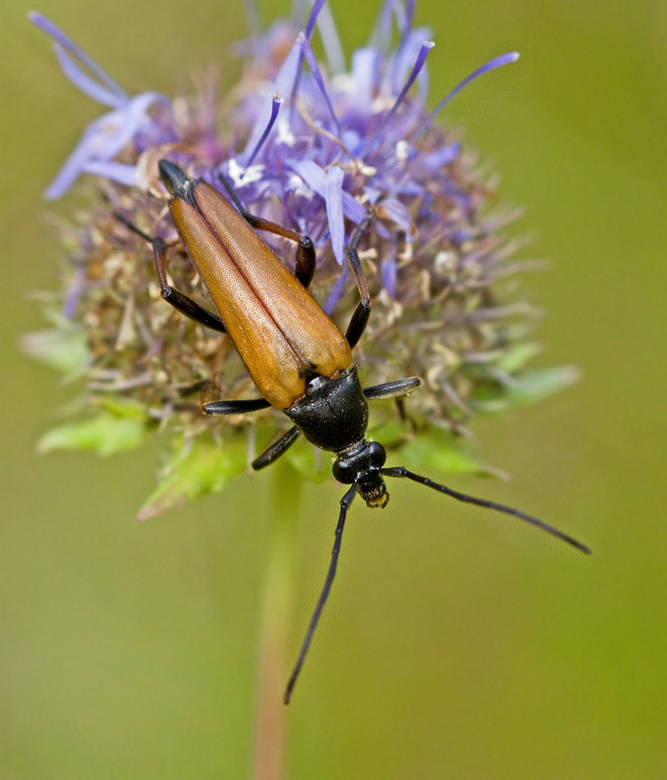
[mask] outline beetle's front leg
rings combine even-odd
[[[115,211],[114,216],[130,230],[152,245],[155,262],[162,298],[181,313],[199,324],[222,333],[226,333],[225,327],[219,317],[205,309],[188,296],[168,284],[166,265],[167,267],[166,246],[164,240],[159,237],[150,237],[131,222]]]
[[[188,296],[168,284],[166,266],[166,247],[164,241],[157,236],[152,242],[156,267],[162,298],[180,312],[192,320],[204,326],[222,333],[226,333],[226,329],[219,317],[205,309]]]

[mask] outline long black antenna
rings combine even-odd
[[[533,516],[529,515],[511,507],[483,499],[476,498],[456,491],[410,471],[404,467],[397,467],[393,468],[383,468],[379,470],[382,475],[392,477],[407,478],[433,489],[446,494],[460,501],[474,504],[486,508],[492,509],[518,518],[562,540],[586,554],[591,554],[591,549],[567,534]]]
[[[335,533],[335,539],[329,568],[326,579],[300,650],[297,660],[285,690],[283,700],[284,705],[289,704],[295,685],[310,645],[322,611],[327,599],[336,572],[337,564],[347,512],[351,505],[357,491],[357,486],[353,484],[340,501],[341,509]]]

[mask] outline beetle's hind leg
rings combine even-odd
[[[142,231],[135,225],[118,213],[114,212],[115,217],[130,230],[152,245],[157,273],[161,291],[162,298],[180,312],[195,322],[218,332],[226,333],[226,329],[219,317],[201,306],[188,296],[169,285],[167,277],[166,243],[159,237],[152,238]]]
[[[362,389],[366,400],[375,400],[391,398],[400,398],[407,395],[414,390],[421,386],[422,380],[418,377],[411,377]]]
[[[255,229],[266,231],[290,240],[297,244],[295,259],[296,261],[295,276],[304,287],[308,288],[315,273],[316,261],[316,255],[313,243],[309,236],[297,232],[260,217],[254,215],[245,209],[232,185],[221,172],[219,178],[229,197],[243,218]]]
[[[224,415],[243,414],[261,410],[270,407],[269,402],[264,399],[225,400],[206,403],[202,404],[202,410],[209,415]],[[293,426],[276,441],[271,444],[253,461],[252,466],[254,470],[260,470],[270,465],[289,449],[299,436],[301,432],[297,426]]]
[[[271,444],[253,461],[252,466],[254,470],[260,470],[270,465],[274,462],[290,448],[297,439],[301,433],[297,426],[293,426],[282,436],[278,440]]]

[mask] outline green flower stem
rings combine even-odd
[[[262,598],[259,639],[258,685],[258,702],[255,751],[255,780],[281,780],[284,776],[287,707],[283,704],[282,697],[289,673],[288,644],[293,617],[300,543],[298,534],[300,506],[303,491],[302,478],[284,457],[273,466],[273,481],[270,512],[267,571]]]

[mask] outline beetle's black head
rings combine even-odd
[[[187,201],[196,208],[198,208],[192,192],[196,181],[189,178],[181,168],[175,164],[165,159],[161,159],[158,164],[161,179],[169,194],[173,198],[179,197]]]
[[[386,460],[386,453],[384,448],[379,442],[368,442],[364,440],[360,445],[353,450],[341,453],[333,465],[333,474],[336,480],[344,484],[356,484],[358,492],[371,508],[384,507],[390,498],[380,471]]]

